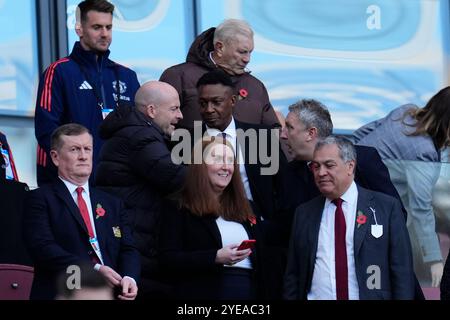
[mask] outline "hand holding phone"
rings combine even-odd
[[[254,248],[254,246],[256,242],[256,240],[252,239],[248,240],[246,240],[242,241],[242,242],[237,249],[237,250],[241,250],[250,249]]]

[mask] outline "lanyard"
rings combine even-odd
[[[103,84],[103,80],[102,67],[100,67],[100,71],[101,75],[100,80],[100,91],[98,88],[98,83],[94,83],[91,78],[85,66],[81,63],[77,57],[72,56],[73,59],[79,67],[83,75],[87,81],[91,84],[93,92],[97,100],[97,104],[103,111],[105,103],[105,97]],[[116,64],[114,67],[114,73],[116,81],[116,86],[117,97],[116,106],[118,106],[121,99],[120,89],[120,85],[118,73],[118,67]],[[103,57],[102,62],[103,64]]]

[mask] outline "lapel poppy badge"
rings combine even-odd
[[[249,221],[251,226],[255,225],[257,222],[256,217],[254,215],[250,215],[248,218],[248,222]]]
[[[359,227],[367,222],[367,216],[360,210],[358,210],[357,215],[356,221],[357,223],[357,228],[359,228]]]
[[[103,208],[101,204],[99,202],[96,206],[96,211],[95,209],[96,215],[96,219],[100,219],[99,218],[104,216],[106,212]]]
[[[245,89],[243,88],[239,90],[239,93],[238,100],[242,100],[247,98],[248,94],[248,91]]]

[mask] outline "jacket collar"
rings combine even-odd
[[[147,125],[155,128],[156,131],[162,136],[164,140],[170,140],[170,137],[167,137],[165,133],[162,130],[153,120],[153,119],[149,117],[141,112],[137,110],[132,111],[135,113],[138,119],[139,119]]]
[[[106,247],[106,240],[108,232],[113,232],[113,229],[108,230],[108,214],[111,214],[106,207],[107,203],[101,200],[105,199],[93,188],[90,188],[90,197],[95,227],[97,239],[99,243],[100,249],[104,251]],[[105,211],[105,216],[97,218],[96,209],[99,204]],[[103,259],[105,259],[106,254],[103,254]]]
[[[319,230],[325,203],[327,198],[321,195],[319,199],[323,200],[313,200],[318,202],[318,214],[311,215],[310,219],[311,225],[309,237],[314,249],[312,252],[315,254],[317,251]],[[373,196],[369,193],[363,188],[357,186],[358,190],[357,211],[360,211],[366,215],[367,215],[371,212],[370,207],[374,208],[375,206]],[[354,234],[354,253],[355,257],[357,256],[364,240],[368,229],[370,224],[368,220],[367,222],[359,226],[355,223]]]
[[[208,216],[199,218],[206,228],[208,230],[215,241],[217,246],[220,248],[223,246],[221,237],[219,229],[216,222],[216,217],[211,215],[212,216]]]
[[[82,48],[80,41],[76,41],[74,45],[73,49],[70,55],[70,57],[78,63],[92,67],[97,67],[97,64],[101,61],[97,61],[97,55],[95,52],[86,50]],[[99,59],[102,59],[103,65],[107,67],[110,67],[115,65],[113,61],[109,60],[110,49],[109,48],[106,52],[99,56]]]
[[[206,30],[199,35],[194,41],[191,46],[189,50],[186,58],[186,62],[193,63],[204,67],[210,70],[217,68],[222,69],[211,59],[210,54],[214,49],[213,41],[214,35],[216,29],[217,28],[213,27]],[[230,75],[232,78],[242,76],[241,75]],[[251,72],[246,69],[244,74],[248,74]]]
[[[357,214],[356,217],[358,217],[358,212],[362,212],[364,214],[369,218],[371,212],[371,208],[375,208],[374,200],[372,195],[363,188],[357,186],[358,188]],[[368,218],[366,223],[359,225],[355,222],[354,237],[354,251],[355,259],[358,254],[364,240],[370,224]]]
[[[84,231],[88,235],[88,231],[86,226],[83,220],[77,205],[75,203],[68,189],[64,183],[61,179],[57,179],[53,186],[54,189],[56,194],[62,201],[73,217]]]
[[[88,231],[80,212],[78,207],[74,201],[69,191],[64,183],[61,179],[57,179],[57,181],[53,184],[53,188],[56,194],[63,202],[66,207],[69,211],[72,216],[77,222],[80,226],[85,234],[88,236]],[[102,235],[106,234],[106,226],[104,218],[98,219],[95,218],[96,214],[96,205],[102,203],[101,199],[94,188],[90,187],[89,189],[90,193],[89,194],[92,207],[92,211],[94,216],[94,220],[97,237],[99,242],[100,248],[105,248],[105,240]]]

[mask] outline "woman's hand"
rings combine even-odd
[[[233,244],[224,247],[218,250],[216,256],[215,262],[218,264],[229,265],[233,265],[249,257],[252,252],[251,249],[237,250],[239,244]]]

